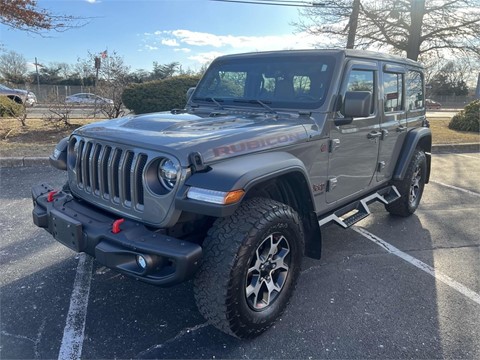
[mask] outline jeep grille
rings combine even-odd
[[[143,211],[144,205],[144,196],[143,173],[148,157],[146,154],[127,149],[124,149],[117,146],[104,145],[96,142],[84,139],[80,139],[78,143],[75,166],[76,180],[79,189],[87,193],[103,199],[127,209],[133,209],[137,211]]]

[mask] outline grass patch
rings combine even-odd
[[[67,136],[78,127],[86,124],[103,120],[104,119],[70,119],[71,125],[57,124],[40,119],[27,119],[27,126],[22,127],[20,121],[13,119],[0,119],[0,157],[45,157],[50,155],[58,141]],[[434,144],[480,143],[480,134],[476,133],[451,130],[448,126],[450,118],[435,118],[430,120]]]
[[[98,119],[70,119],[70,126],[62,123],[56,123],[40,119],[27,119],[26,126],[21,126],[21,123],[15,119],[0,119],[0,157],[44,157],[50,155],[58,141],[67,136],[75,129],[83,125],[102,120]]]
[[[450,121],[450,118],[435,118],[430,120],[430,127],[432,131],[432,138],[433,144],[450,144],[473,143],[480,143],[480,133],[452,130],[447,127]]]

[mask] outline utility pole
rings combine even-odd
[[[101,64],[101,58],[99,57],[95,57],[94,62],[95,60],[95,67],[96,71],[95,82],[94,93],[95,97],[94,104],[94,118],[96,117],[97,109],[97,88],[99,71]]]
[[[478,75],[477,85],[475,94],[477,99],[480,99],[480,72]]]
[[[38,63],[37,57],[35,57],[35,63],[34,63],[36,70],[37,86],[37,93],[40,97],[40,86],[39,75],[38,66],[40,66],[38,65],[43,66]]]

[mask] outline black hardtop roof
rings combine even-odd
[[[237,58],[273,56],[274,55],[278,56],[323,55],[321,54],[343,57],[364,59],[388,61],[411,66],[423,68],[422,64],[413,60],[401,56],[378,52],[364,50],[348,49],[306,49],[302,50],[285,50],[261,52],[254,52],[237,54],[225,55],[217,58],[215,61],[220,61],[224,59],[233,59]]]

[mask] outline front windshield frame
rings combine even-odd
[[[321,107],[326,101],[337,62],[335,56],[328,54],[307,54],[288,56],[275,54],[266,56],[236,57],[230,57],[217,60],[209,68],[197,86],[190,99],[191,103],[202,104],[241,107],[258,107],[264,109],[263,103],[274,109],[316,109]]]

